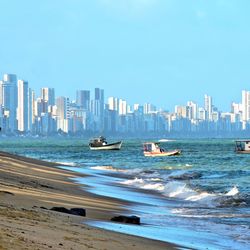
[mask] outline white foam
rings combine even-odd
[[[140,184],[144,184],[144,183],[143,179],[139,178],[136,178],[132,180],[127,180],[119,183],[122,183],[120,184],[131,185],[140,186]]]
[[[164,186],[163,184],[159,183],[153,183],[155,184],[150,183],[149,184],[145,184],[145,185],[141,187],[144,189],[152,190],[163,191],[165,187]]]
[[[143,170],[139,168],[136,168],[132,169],[128,169],[125,171],[129,174],[134,175],[141,173]]]
[[[239,191],[237,187],[235,185],[229,192],[224,195],[229,196],[233,196],[239,193]]]
[[[150,178],[151,181],[156,181],[154,182],[158,181],[162,181],[162,179],[158,178]]]
[[[77,164],[73,162],[67,162],[57,161],[56,163],[69,166],[77,166]]]
[[[206,200],[206,202],[209,202],[214,200],[214,198],[218,197],[214,194],[212,194],[205,192],[201,192],[203,193],[197,193],[197,194],[186,198],[185,200],[192,201],[197,201]]]
[[[144,180],[140,178],[136,178],[132,180],[127,180],[119,183],[123,184],[137,187],[138,187],[142,189],[153,190],[161,191],[164,190],[164,185],[161,183],[151,183],[146,181],[148,180]]]
[[[238,194],[239,192],[238,188],[236,186],[232,188],[229,192],[225,194],[221,193],[211,193],[204,191],[202,192],[194,190],[183,183],[175,181],[166,184],[164,190],[163,194],[168,197],[181,199],[184,200],[188,201],[197,202],[208,205],[213,205],[217,203],[218,203],[219,205],[223,198],[230,196],[233,196]]]
[[[89,168],[96,170],[109,171],[119,172],[123,172],[126,170],[117,169],[111,166],[94,166]]]
[[[174,182],[170,182],[165,185],[165,189],[164,194],[169,197],[173,197],[177,198],[186,199],[191,196],[197,195],[197,192],[187,187],[187,185],[183,183],[179,182],[172,181]]]
[[[205,205],[209,205],[218,197],[216,194],[212,194],[207,192],[200,192],[196,191],[189,187],[185,184],[180,182],[174,181],[175,182],[170,182],[165,186],[164,195],[165,195],[172,198],[176,198],[188,201],[203,203],[207,204]]]

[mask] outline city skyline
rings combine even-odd
[[[250,33],[248,26],[250,19],[248,13],[249,1],[216,0],[212,1],[150,0],[102,0],[84,1],[74,0],[70,2],[63,0],[59,2],[46,0],[38,3],[28,0],[21,1],[11,0],[1,3],[0,34],[1,41],[0,52],[1,56],[0,69],[1,76],[7,72],[15,72],[22,79],[29,79],[29,82],[37,92],[44,86],[55,87],[58,91],[57,95],[68,95],[72,99],[75,95],[73,89],[92,89],[94,85],[106,90],[106,96],[114,95],[132,102],[136,100],[141,103],[148,102],[153,103],[159,107],[168,107],[173,110],[175,103],[184,104],[188,98],[202,105],[204,93],[213,96],[215,105],[225,110],[233,99],[237,102],[241,101],[240,90],[250,87],[250,76],[248,72],[250,53],[249,47]],[[220,95],[225,91],[227,95]]]
[[[164,134],[181,136],[205,136],[246,135],[250,130],[250,91],[244,90],[241,91],[241,102],[232,102],[229,111],[221,111],[214,103],[212,96],[205,94],[203,105],[199,105],[194,101],[187,101],[185,105],[175,105],[174,111],[170,111],[157,108],[153,103],[128,103],[126,99],[122,99],[114,96],[105,97],[105,90],[95,86],[93,93],[91,90],[75,90],[75,97],[72,101],[68,96],[56,96],[55,88],[42,87],[39,94],[30,88],[28,81],[21,80],[14,74],[4,74],[3,78],[0,82],[0,125],[2,134],[11,135],[25,134],[32,135],[54,135],[63,133],[73,135],[79,135],[96,133],[121,134],[125,134],[145,136],[147,134]]]
[[[24,79],[19,77],[14,73],[8,73],[4,72],[2,81],[0,77],[0,82],[16,82],[18,88],[21,83],[25,85],[27,90],[29,84],[29,89],[33,92],[35,99],[40,98],[45,100],[49,102],[48,106],[49,105],[55,105],[55,98],[59,97],[63,97],[74,103],[79,104],[79,102],[83,102],[82,106],[88,110],[90,104],[86,103],[86,98],[90,103],[91,99],[96,99],[96,95],[95,89],[101,89],[100,86],[94,86],[90,89],[73,89],[74,95],[73,99],[69,94],[64,96],[57,93],[57,89],[52,86],[47,85],[43,86],[37,91],[31,86],[30,81],[26,78]],[[111,95],[109,96],[105,95],[104,104],[109,104],[109,99],[112,98],[123,101],[129,106],[140,105],[140,106],[147,105],[153,105],[156,110],[159,111],[175,112],[176,106],[183,106],[188,105],[193,103],[200,107],[204,107],[208,112],[208,116],[211,118],[212,107],[215,107],[218,111],[223,112],[230,112],[234,103],[240,103],[242,100],[247,106],[247,101],[250,96],[244,98],[242,93],[244,92],[248,93],[250,90],[250,85],[249,89],[242,89],[238,95],[241,99],[237,102],[236,99],[231,100],[229,105],[226,110],[221,109],[220,107],[215,104],[213,96],[208,93],[204,93],[201,97],[202,101],[203,102],[199,103],[195,100],[188,98],[181,103],[175,103],[173,108],[167,107],[160,107],[146,99],[145,102],[141,103],[136,100],[129,102],[127,97],[122,97],[122,93],[117,96]],[[15,93],[14,95],[11,95],[11,100],[8,105],[11,105],[11,102],[17,102],[18,100]],[[250,109],[249,112],[249,116],[246,116],[250,118]],[[99,93],[98,96],[99,99]]]

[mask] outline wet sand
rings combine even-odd
[[[129,211],[124,208],[128,203],[115,199],[108,198],[88,193],[78,184],[73,182],[71,178],[75,177],[84,176],[73,172],[57,168],[57,164],[33,159],[2,152],[0,152],[0,250],[7,249],[19,250],[22,249],[69,249],[73,250],[86,249],[112,249],[116,250],[123,249],[176,249],[177,246],[167,243],[113,232],[106,230],[99,229],[83,224],[89,220],[110,220],[115,214],[132,215]],[[49,210],[54,206],[58,206],[67,208],[80,207],[86,209],[86,217],[65,214]]]

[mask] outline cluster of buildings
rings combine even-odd
[[[221,112],[213,105],[212,96],[204,95],[204,104],[201,108],[197,103],[190,101],[185,105],[181,106],[175,106],[174,112],[170,112],[162,110],[158,110],[154,105],[147,103],[143,105],[136,104],[130,105],[124,100],[110,96],[106,102],[105,102],[103,89],[95,88],[92,98],[90,90],[80,90],[76,91],[76,97],[74,101],[66,97],[56,97],[54,88],[42,88],[39,96],[36,95],[34,91],[30,89],[27,81],[17,79],[16,74],[4,74],[3,78],[0,82],[0,122],[1,134],[8,135],[49,135],[64,134],[75,135],[100,133],[111,134],[128,134],[132,136],[166,135],[181,136],[195,136],[241,134],[247,133],[250,129],[250,91],[242,91],[242,99],[241,103],[231,103],[231,112]]]

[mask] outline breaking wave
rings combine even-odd
[[[160,178],[150,178],[146,179],[140,178],[135,178],[133,179],[127,180],[120,182],[122,184],[139,188],[157,191],[166,197],[171,198],[177,199],[189,202],[196,203],[200,205],[204,205],[208,207],[221,207],[240,206],[248,204],[248,198],[241,196],[237,186],[232,187],[228,192],[224,193],[217,193],[194,189],[187,184],[179,181],[174,180],[164,184]]]
[[[78,165],[74,162],[66,162],[58,161],[55,163],[68,166],[73,166],[74,167]]]
[[[202,174],[198,172],[180,172],[182,171],[171,174],[168,176],[170,179],[179,180],[184,180],[197,179],[202,177]]]
[[[164,190],[164,185],[161,183],[150,183],[146,181],[141,178],[136,178],[132,180],[128,180],[120,182],[122,184],[128,185],[136,187],[143,189],[152,190],[160,191]]]
[[[125,170],[115,168],[112,166],[92,166],[94,167],[90,167],[90,169],[97,170],[107,171],[120,172],[124,172]]]

